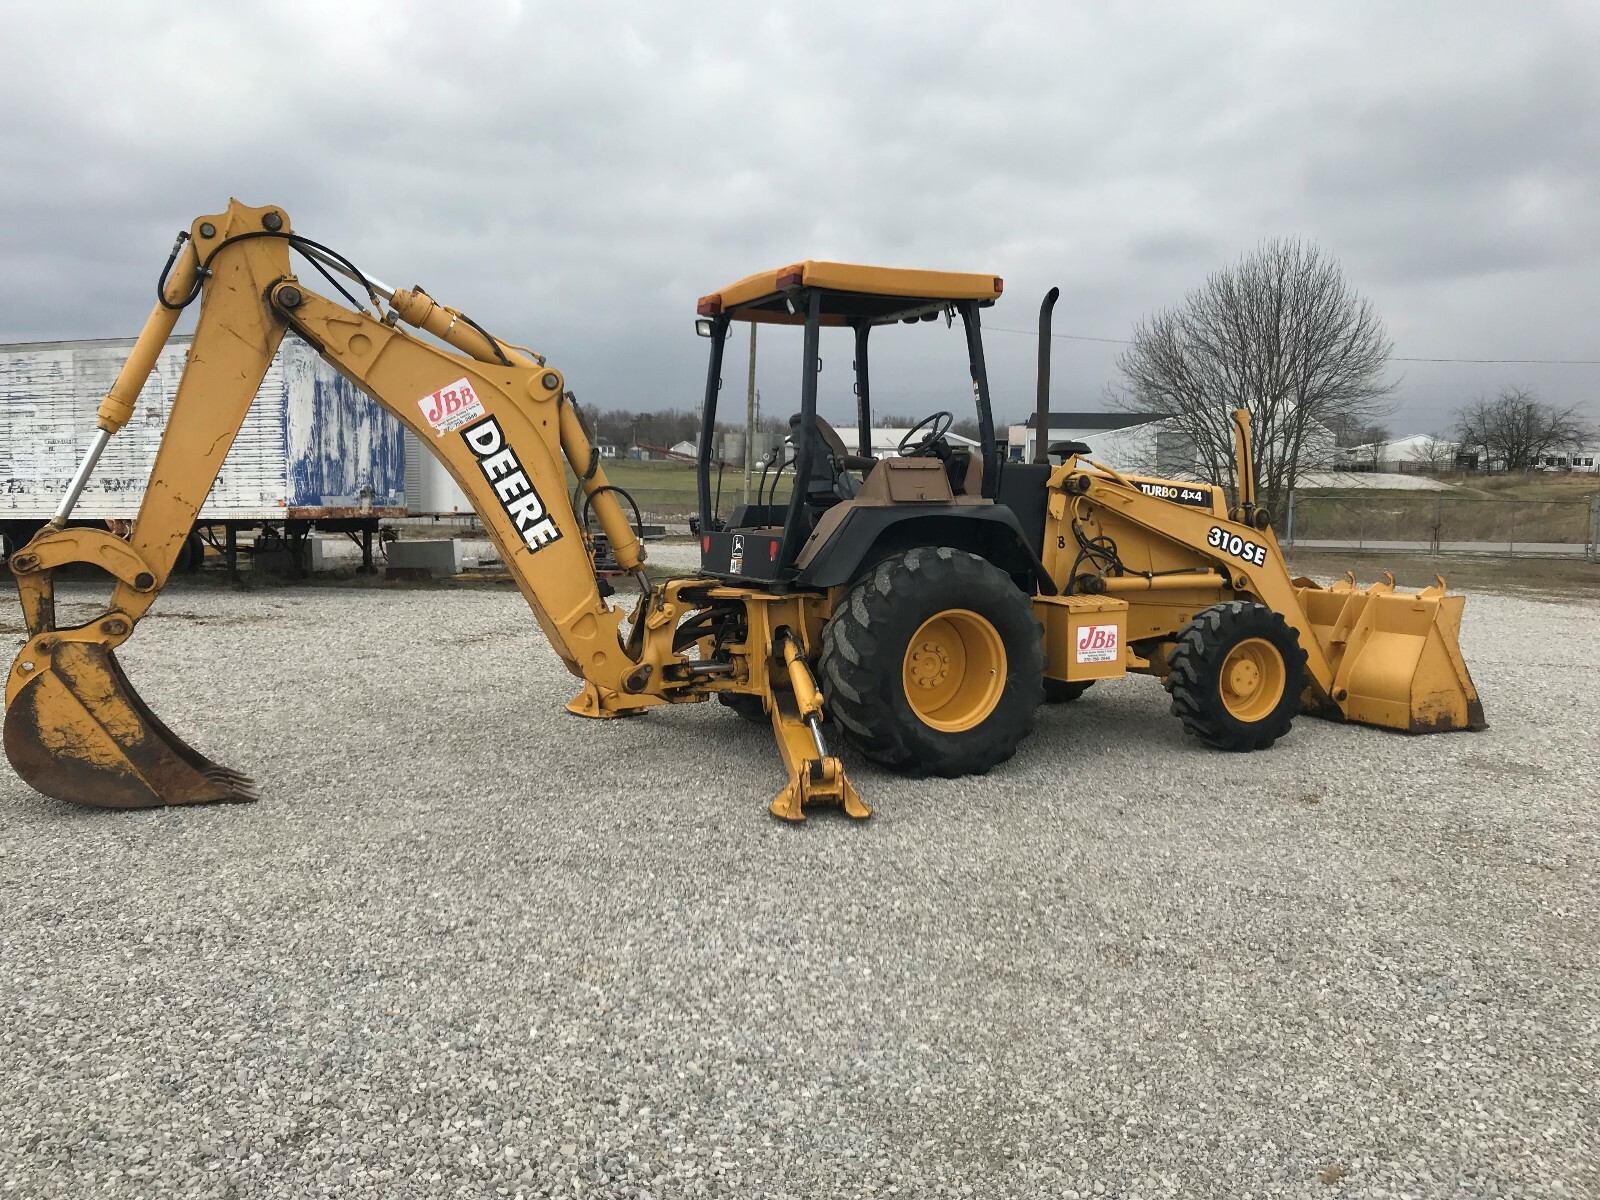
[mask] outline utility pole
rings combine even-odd
[[[743,490],[745,504],[750,504],[753,476],[753,460],[755,456],[756,428],[758,417],[757,397],[755,387],[756,375],[757,324],[753,319],[750,323],[750,338],[747,395],[747,423],[745,441]]]

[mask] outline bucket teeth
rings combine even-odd
[[[216,802],[227,803],[255,802],[259,797],[251,778],[239,772],[218,765],[214,765],[203,772],[205,777],[220,793]]]

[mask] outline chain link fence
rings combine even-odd
[[[1578,500],[1539,500],[1464,497],[1438,492],[1407,494],[1401,493],[1333,494],[1300,491],[1291,494],[1282,526],[1285,543],[1291,547],[1343,549],[1373,548],[1426,554],[1469,553],[1500,555],[1580,555],[1594,562],[1600,542],[1600,494]]]

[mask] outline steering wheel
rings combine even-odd
[[[896,450],[903,457],[938,455],[937,449],[954,424],[953,415],[948,411],[940,410],[921,420],[902,438]],[[926,428],[928,432],[917,440],[917,434]]]

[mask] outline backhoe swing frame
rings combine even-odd
[[[291,246],[335,267],[344,261],[296,238],[282,209],[232,203],[225,213],[198,218],[173,253],[155,309],[98,415],[99,430],[57,518],[11,559],[30,635],[7,678],[5,748],[18,770],[37,790],[77,803],[123,808],[254,798],[246,778],[199,755],[165,728],[129,686],[113,655],[159,594],[285,333],[291,331],[419,437],[468,495],[547,639],[584,687],[566,707],[579,716],[611,719],[665,703],[700,702],[723,690],[760,696],[769,713],[790,780],[770,809],[786,819],[801,820],[808,802],[837,802],[854,818],[870,815],[821,737],[819,694],[804,659],[815,652],[832,600],[827,592],[773,594],[698,577],[651,584],[644,572],[645,555],[555,370],[537,355],[500,341],[418,289],[388,289],[347,266],[339,267],[392,306],[383,318],[352,310],[303,287],[289,265]],[[181,308],[197,297],[201,307],[194,338],[139,514],[127,542],[100,531],[63,528],[75,498],[109,437],[124,425]],[[594,571],[591,545],[568,497],[565,466],[576,474],[620,564],[642,585],[624,638],[624,612],[607,604]],[[69,563],[91,563],[116,580],[107,610],[77,628],[55,628],[53,572]],[[400,328],[401,322],[434,335],[452,349],[439,348]],[[678,628],[698,619],[707,627],[685,643]]]

